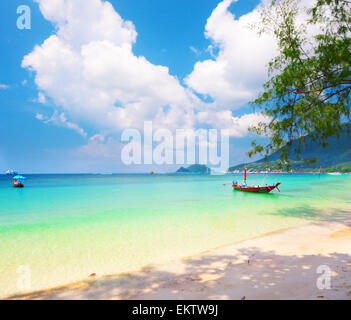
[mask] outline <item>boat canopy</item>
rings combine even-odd
[[[17,175],[12,178],[18,180],[22,180],[26,179],[26,178],[20,175]]]

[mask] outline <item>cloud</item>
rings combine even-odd
[[[199,112],[198,117],[200,122],[205,123],[218,128],[227,129],[231,137],[241,138],[248,134],[248,129],[252,126],[254,126],[261,122],[266,123],[271,119],[261,113],[256,113],[246,114],[240,117],[236,117],[232,116],[232,112],[228,110],[224,111],[219,111],[215,113],[204,111],[206,112]]]
[[[249,29],[249,25],[259,20],[259,14],[257,9],[236,19],[229,9],[234,0],[224,0],[218,4],[207,21],[205,29],[205,36],[213,42],[208,49],[213,54],[214,47],[220,50],[214,59],[210,59],[196,63],[193,71],[185,80],[186,84],[194,90],[202,94],[211,96],[215,101],[218,108],[238,108],[251,99],[257,94],[267,77],[267,63],[277,54],[276,42],[272,35],[265,35],[259,36],[256,30]]]
[[[10,86],[5,84],[0,84],[0,89],[1,89],[5,90],[10,88]]]
[[[45,96],[42,92],[40,92],[38,93],[38,97],[35,101],[40,103],[42,104],[46,104],[47,102],[47,100]]]
[[[153,65],[142,56],[133,55],[132,47],[137,35],[134,25],[129,21],[124,21],[109,2],[103,2],[99,0],[77,0],[73,1],[57,0],[36,0],[44,17],[56,25],[57,29],[56,34],[52,35],[23,59],[22,66],[36,72],[35,82],[42,93],[49,97],[58,106],[62,107],[69,118],[89,123],[99,130],[108,133],[113,133],[126,128],[141,128],[144,120],[153,120],[155,126],[166,126],[170,128],[190,127],[194,125],[193,115],[198,99],[190,90],[182,86],[177,78],[169,74],[168,67]]]
[[[144,56],[136,56],[133,52],[133,45],[138,37],[133,22],[123,20],[108,1],[97,0],[36,0],[44,17],[56,26],[56,32],[22,59],[22,66],[35,72],[35,81],[39,90],[38,101],[45,104],[48,99],[62,111],[55,110],[50,120],[39,114],[43,122],[67,127],[86,137],[86,133],[77,123],[90,126],[105,137],[112,136],[126,128],[143,128],[144,121],[152,119],[154,129],[167,128],[172,130],[184,128],[191,129],[209,125],[214,128],[229,129],[232,136],[241,137],[247,134],[247,126],[256,124],[260,116],[254,114],[237,118],[232,116],[232,109],[242,105],[256,93],[266,76],[265,62],[269,60],[275,50],[270,37],[259,38],[255,31],[247,29],[247,24],[258,18],[255,11],[236,20],[228,10],[231,0],[223,0],[212,13],[207,22],[205,35],[214,42],[206,49],[216,58],[196,63],[194,70],[185,80],[188,87],[183,86],[178,79],[170,74],[168,67],[152,64]],[[198,98],[193,90],[212,97],[216,102],[207,103]],[[88,143],[88,148],[98,148],[98,141],[93,140]],[[106,144],[108,140],[103,140],[99,144]],[[219,48],[218,55],[213,54]],[[197,49],[191,48],[196,54]]]
[[[79,134],[84,137],[87,137],[87,133],[80,127],[75,123],[68,121],[64,113],[59,113],[56,109],[53,114],[50,118],[44,116],[44,115],[37,113],[35,117],[39,120],[43,121],[46,124],[53,124],[57,126],[64,127],[75,131]]]
[[[186,77],[185,83],[195,91],[212,98],[217,109],[235,109],[255,98],[262,89],[262,85],[268,78],[268,62],[278,55],[277,41],[273,33],[259,35],[257,29],[250,27],[260,21],[260,11],[259,7],[248,13],[237,18],[230,11],[230,5],[238,0],[223,0],[215,8],[208,19],[205,28],[205,36],[212,42],[207,49],[213,58],[197,62],[191,74]],[[313,36],[320,32],[321,26],[317,24],[308,26],[304,31],[311,43]],[[307,19],[306,10],[301,10],[296,18],[296,25],[302,24]],[[297,3],[300,9],[310,8],[316,0],[302,0]],[[262,0],[261,4],[268,5],[271,0]],[[215,50],[219,52],[214,55]],[[306,41],[306,51],[308,46]]]
[[[189,49],[198,56],[201,55],[201,51],[192,46],[190,46]]]
[[[45,120],[45,117],[41,114],[37,113],[35,117],[36,119],[41,120]]]

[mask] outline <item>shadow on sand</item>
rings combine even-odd
[[[26,295],[11,297],[17,299],[240,299],[244,298],[250,299],[351,299],[351,255],[336,253],[328,255],[281,255],[273,251],[263,251],[258,248],[250,247],[236,250],[234,254],[208,254],[194,258],[175,262],[173,272],[171,265],[167,265],[167,271],[163,271],[162,267],[154,268],[145,268],[141,271],[136,273],[102,277],[78,282],[71,285],[49,290],[37,292]],[[331,289],[319,290],[316,284],[319,275],[316,269],[321,265],[326,265],[332,270]]]

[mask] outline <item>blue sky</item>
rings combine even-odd
[[[0,170],[4,171],[12,167],[24,172],[111,172],[128,171],[111,157],[90,156],[76,151],[89,143],[89,138],[97,134],[103,134],[107,142],[107,136],[118,137],[117,132],[113,133],[77,113],[77,106],[59,105],[60,98],[57,94],[50,95],[51,89],[35,82],[35,76],[44,69],[30,61],[31,69],[22,67],[23,58],[32,52],[37,45],[42,45],[45,40],[58,32],[58,26],[44,18],[37,2],[27,0],[0,1],[0,113],[1,117],[0,128]],[[136,57],[143,56],[150,64],[168,67],[169,77],[175,76],[182,88],[191,88],[193,94],[207,102],[216,102],[221,113],[228,108],[236,118],[253,112],[244,99],[235,100],[232,96],[223,101],[216,96],[217,92],[206,91],[206,85],[198,81],[201,77],[201,72],[189,80],[185,80],[193,71],[196,63],[208,60],[217,61],[216,57],[221,49],[224,56],[232,57],[228,53],[231,46],[225,47],[227,42],[215,43],[220,41],[205,35],[205,27],[208,19],[221,1],[215,0],[111,0],[114,9],[124,21],[131,21],[137,34],[132,51]],[[249,148],[251,136],[233,135],[232,141],[231,163],[237,163],[246,159],[245,153]],[[227,11],[234,15],[236,20],[253,11],[259,2],[239,0],[228,7]],[[31,10],[31,30],[19,30],[16,25],[17,15],[16,10],[19,5],[28,5]],[[43,121],[38,118],[38,114],[49,120],[56,109],[59,115],[64,112],[66,121],[60,124],[54,121]],[[45,103],[37,101],[39,92],[45,94]],[[211,33],[216,38],[216,26],[212,26]],[[134,168],[130,171],[144,171],[144,168]],[[84,130],[85,136],[80,134],[76,128]],[[253,80],[249,79],[247,83],[251,86]],[[234,79],[231,85],[236,90]],[[209,46],[213,46],[212,55]],[[231,32],[228,28],[228,38]],[[73,85],[68,82],[67,86]],[[75,125],[73,129],[71,123]]]

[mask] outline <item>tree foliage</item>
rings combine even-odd
[[[279,55],[269,63],[269,79],[264,85],[264,90],[252,104],[259,107],[271,119],[266,123],[261,123],[250,129],[254,132],[269,137],[269,142],[264,145],[253,142],[253,147],[249,154],[263,153],[267,155],[281,149],[281,164],[289,165],[289,154],[292,141],[298,139],[299,143],[295,152],[301,155],[301,148],[306,142],[306,136],[326,147],[328,138],[334,135],[338,136],[346,124],[350,124],[351,62],[351,1],[343,0],[317,0],[312,8],[308,9],[302,8],[297,0],[272,1],[270,6],[261,8],[261,19],[258,32],[273,32],[277,40]],[[302,159],[307,162],[312,162],[316,159]]]

